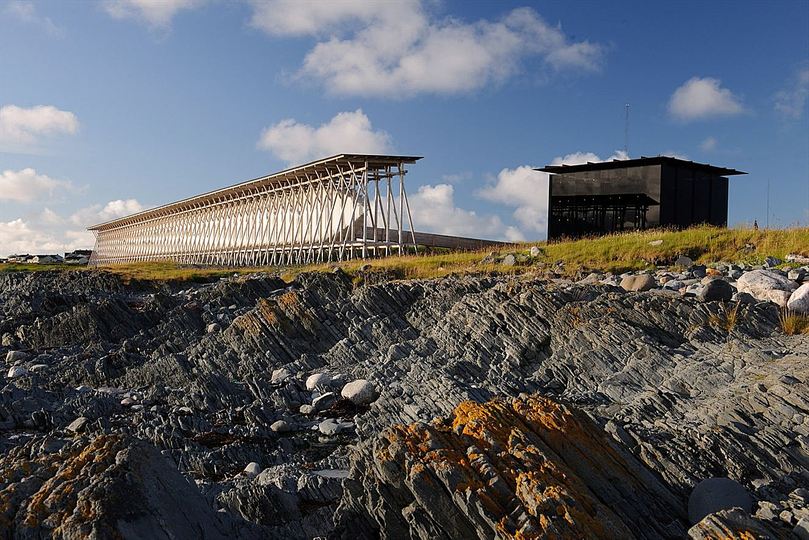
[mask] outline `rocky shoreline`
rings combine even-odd
[[[374,538],[580,538],[699,538],[809,535],[809,335],[785,335],[780,328],[781,307],[809,313],[809,267],[781,271],[776,260],[758,268],[727,264],[706,268],[684,259],[653,274],[590,274],[577,281],[554,276],[459,276],[433,280],[388,281],[370,271],[362,286],[342,272],[303,274],[289,285],[274,275],[260,274],[195,284],[130,283],[103,272],[0,273],[0,358],[5,358],[3,389],[0,395],[0,529],[4,538]],[[733,480],[732,487],[702,483],[716,478]]]

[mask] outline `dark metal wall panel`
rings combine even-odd
[[[710,218],[709,222],[714,225],[723,226],[727,226],[728,206],[728,192],[729,180],[725,177],[714,177],[711,186],[711,205]]]
[[[692,212],[692,224],[708,223],[710,219],[711,193],[711,185],[713,182],[713,177],[701,171],[695,171],[693,189],[693,197],[691,206]]]

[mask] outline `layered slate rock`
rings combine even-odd
[[[435,417],[451,417],[460,403],[512,399],[523,393],[546,395],[578,417],[585,414],[618,451],[633,455],[678,501],[656,519],[676,523],[694,487],[706,478],[726,477],[742,484],[752,497],[754,518],[781,534],[809,518],[809,508],[801,497],[809,483],[804,473],[809,467],[809,336],[784,336],[779,330],[779,309],[769,301],[725,305],[665,289],[628,293],[615,285],[525,276],[453,276],[442,279],[401,281],[365,280],[362,286],[340,271],[326,274],[303,274],[288,284],[270,274],[226,278],[209,283],[129,284],[103,273],[28,275],[0,275],[0,360],[13,350],[25,353],[3,368],[19,367],[28,371],[19,377],[0,379],[0,456],[20,451],[29,461],[59,452],[59,439],[82,446],[99,437],[122,436],[126,447],[136,438],[160,451],[145,454],[168,462],[216,513],[261,526],[265,538],[301,539],[330,535],[350,464],[391,425],[425,424]],[[356,403],[341,396],[343,387],[355,380],[369,380],[376,388],[375,400]],[[658,276],[682,281],[683,291],[700,283],[694,276]],[[17,481],[0,489],[0,497],[22,492]],[[103,481],[107,467],[97,467],[88,475]],[[54,514],[71,499],[62,498],[47,509]],[[79,432],[68,429],[77,418],[87,418]],[[54,536],[44,528],[35,534],[45,538]],[[408,522],[423,523],[407,510]],[[9,470],[24,462],[4,461]]]
[[[682,503],[660,480],[632,456],[618,447],[585,415],[546,398],[535,396],[496,400],[483,404],[465,402],[459,405],[450,418],[426,424],[391,427],[363,449],[355,459],[338,516],[338,532],[345,538],[378,534],[390,538],[641,538],[682,537],[686,530]]]
[[[244,538],[261,538],[260,529],[254,525],[213,511],[196,488],[152,445],[117,435],[105,435],[90,439],[64,440],[38,439],[0,458],[0,528],[6,532],[6,537],[23,538],[51,537],[69,539],[89,538],[152,539],[193,538],[209,539]],[[43,445],[51,451],[31,458],[38,445]]]

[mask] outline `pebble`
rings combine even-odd
[[[9,368],[7,374],[7,378],[12,379],[24,376],[24,375],[28,374],[28,369],[22,366],[13,366]]]
[[[343,388],[341,392],[342,397],[348,399],[357,405],[368,405],[376,400],[378,396],[377,390],[373,383],[364,379],[359,379],[346,384]]]
[[[254,478],[258,476],[262,472],[262,468],[260,466],[257,462],[251,462],[246,465],[243,471],[244,476],[248,478]]]

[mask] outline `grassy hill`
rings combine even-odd
[[[415,256],[392,257],[365,261],[358,260],[335,264],[276,268],[213,268],[184,266],[169,262],[141,263],[106,267],[102,269],[122,275],[127,279],[179,281],[210,279],[227,275],[266,271],[278,272],[288,279],[303,271],[326,271],[337,265],[353,275],[365,264],[400,278],[430,278],[456,273],[482,272],[510,274],[531,272],[541,266],[562,263],[565,273],[571,274],[584,269],[619,272],[670,264],[680,255],[687,255],[698,263],[733,262],[758,263],[770,255],[783,260],[790,253],[809,257],[809,228],[758,230],[744,228],[732,229],[701,226],[683,230],[655,230],[617,234],[571,241],[516,244],[496,249],[496,255],[511,253],[527,255],[534,245],[540,249],[539,256],[514,266],[485,261],[490,251],[454,252],[436,252]],[[49,266],[6,264],[0,266],[0,272],[17,271],[54,271],[58,270],[87,271],[66,265]]]

